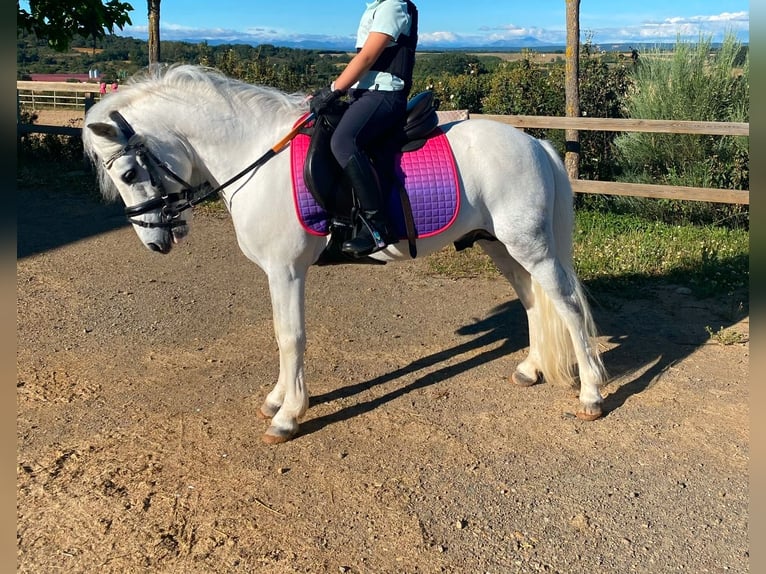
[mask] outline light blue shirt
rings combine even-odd
[[[373,0],[367,7],[361,18],[357,33],[356,48],[362,48],[370,32],[378,32],[391,36],[394,40],[388,46],[393,46],[401,34],[409,34],[411,26],[411,19],[407,9],[407,4],[405,0]],[[402,90],[404,86],[403,80],[387,72],[368,71],[352,88],[385,90],[390,91]]]

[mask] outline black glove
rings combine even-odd
[[[332,107],[333,103],[337,101],[344,93],[340,90],[332,90],[330,86],[319,89],[313,94],[309,104],[311,112],[318,116],[328,112]]]

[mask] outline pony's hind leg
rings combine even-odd
[[[602,415],[602,399],[599,388],[606,378],[604,367],[595,345],[595,329],[585,295],[573,269],[552,256],[533,255],[521,248],[515,251],[528,257],[524,260],[501,242],[493,243],[482,242],[482,246],[491,256],[503,275],[509,279],[527,312],[530,336],[530,351],[528,356],[518,367],[512,378],[518,385],[527,386],[538,381],[540,376],[551,382],[557,382],[573,388],[579,387],[580,409],[576,415],[583,420],[594,420]],[[578,382],[574,367],[576,362]]]
[[[578,386],[572,368],[571,350],[576,361],[579,381],[579,397],[581,408],[576,414],[582,420],[595,420],[601,416],[603,400],[599,389],[606,379],[605,369],[597,347],[595,327],[584,291],[572,268],[553,258],[547,258],[531,267],[535,297],[539,307],[541,328],[545,329],[548,342],[556,351],[558,357],[550,356],[552,366],[543,369],[554,370],[554,377],[572,386]],[[565,338],[568,344],[564,346]]]
[[[481,240],[479,244],[490,257],[500,272],[510,283],[525,310],[528,322],[529,340],[529,352],[525,359],[517,365],[510,378],[514,384],[525,387],[541,382],[543,375],[541,368],[540,351],[539,315],[533,303],[534,299],[530,274],[511,256],[505,246],[501,242]]]

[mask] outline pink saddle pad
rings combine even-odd
[[[396,159],[395,173],[408,192],[418,238],[425,238],[446,230],[456,219],[459,207],[459,186],[456,166],[447,137],[438,127],[438,134],[428,139],[423,147],[415,151],[399,154]],[[297,215],[301,223],[308,232],[317,235],[329,234],[329,220],[331,216],[317,203],[304,181],[303,168],[311,137],[301,133],[291,141],[291,166],[294,197]],[[406,239],[406,229],[398,188],[390,192],[389,215],[400,237]]]

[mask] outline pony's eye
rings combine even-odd
[[[136,176],[136,171],[133,169],[131,169],[127,171],[122,175],[122,180],[126,183],[130,183],[134,180]]]

